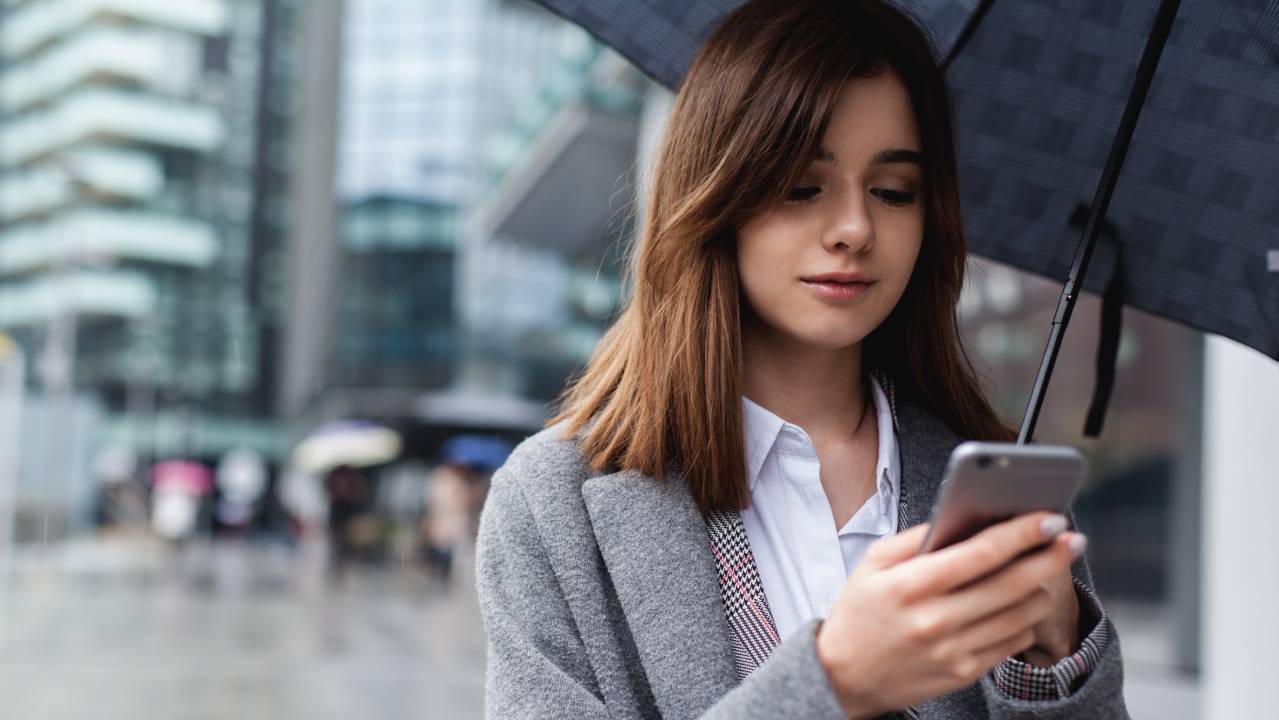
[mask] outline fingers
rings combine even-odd
[[[948,663],[958,680],[965,684],[971,684],[1000,663],[1033,647],[1035,643],[1034,623],[1047,611],[1038,599],[1003,613],[1005,617],[993,618],[981,627],[976,627],[950,647],[954,657]],[[965,643],[976,643],[973,647],[966,646]]]
[[[980,618],[959,630],[951,641],[955,647],[961,651],[975,652],[997,646],[1032,628],[1051,614],[1053,607],[1053,597],[1046,591],[1038,589],[1033,591],[1014,604]]]
[[[929,529],[929,523],[922,523],[899,533],[877,540],[869,546],[859,566],[865,566],[871,569],[882,569],[890,567],[915,556]]]
[[[965,637],[962,642],[981,641],[976,647],[969,647],[958,641],[948,641],[932,648],[932,660],[947,670],[958,686],[966,686],[978,680],[981,676],[1006,659],[1034,647],[1035,637],[1032,627],[1019,619],[1002,628],[984,628],[984,634]]]
[[[991,526],[969,539],[951,546],[919,556],[913,561],[896,569],[903,573],[903,589],[909,596],[919,596],[941,594],[970,583],[1004,566],[1020,554],[1045,543],[1066,530],[1066,517],[1045,511],[1024,514]]]
[[[1048,581],[1067,572],[1073,559],[1069,543],[1074,533],[1067,532],[1057,537],[1048,545],[1012,562],[991,574],[939,598],[936,606],[959,628],[1022,602],[1030,595],[1041,589]]]

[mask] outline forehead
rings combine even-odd
[[[836,100],[822,143],[814,159],[843,164],[870,165],[878,162],[911,161],[908,154],[885,152],[894,149],[914,151],[916,161],[921,150],[917,122],[907,88],[895,73],[890,72],[881,76],[851,79],[845,83]]]

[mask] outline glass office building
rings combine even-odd
[[[526,95],[512,122],[489,144],[485,165],[490,191],[467,219],[472,238],[466,245],[460,295],[467,333],[464,338],[472,382],[538,402],[552,401],[563,388],[566,378],[586,361],[616,309],[621,289],[622,258],[636,228],[639,211],[636,158],[645,98],[652,83],[626,61],[578,29],[565,26],[555,60],[539,85]]]
[[[280,256],[285,226],[294,16],[294,0],[6,0],[0,7],[0,328],[26,349],[34,388],[101,408],[92,445],[128,444],[146,457],[185,455],[212,458],[232,447],[246,444],[274,454],[280,450],[270,417],[281,287]]]
[[[301,219],[290,254],[294,275],[286,365],[290,368],[282,394],[285,410],[302,430],[338,416],[369,416],[400,420],[420,416],[416,409],[424,394],[444,392],[460,383],[464,375],[457,275],[460,247],[466,243],[465,217],[486,193],[483,161],[490,140],[516,113],[520,100],[536,87],[562,32],[561,22],[534,5],[503,0],[447,1],[351,0],[308,9],[306,48],[317,60],[308,64],[300,122],[299,191],[293,211]],[[308,179],[332,177],[331,184]]]

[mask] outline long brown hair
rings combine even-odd
[[[583,452],[596,469],[636,469],[659,478],[678,468],[700,508],[743,508],[749,503],[740,397],[743,383],[742,308],[734,247],[736,227],[777,202],[797,182],[823,136],[839,92],[848,79],[896,71],[911,95],[925,159],[925,231],[920,254],[904,295],[887,319],[863,341],[864,366],[892,377],[898,393],[906,393],[967,438],[1004,439],[1012,437],[982,393],[957,331],[956,308],[964,274],[966,253],[959,204],[950,96],[929,41],[912,18],[884,2],[839,0],[750,0],[726,17],[702,47],[681,85],[657,155],[639,244],[631,269],[629,298],[582,373],[565,389],[560,413],[549,423],[565,422],[564,437],[577,435]]]

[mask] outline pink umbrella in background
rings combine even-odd
[[[151,480],[153,488],[157,491],[171,491],[184,492],[196,496],[201,496],[211,492],[213,485],[213,471],[208,467],[198,462],[187,460],[174,459],[159,462],[152,467]]]
[[[169,540],[180,540],[192,534],[197,522],[200,498],[211,493],[213,486],[213,471],[205,465],[193,461],[173,459],[157,463],[151,470],[151,482],[154,490],[152,500],[152,525],[157,534]]]

